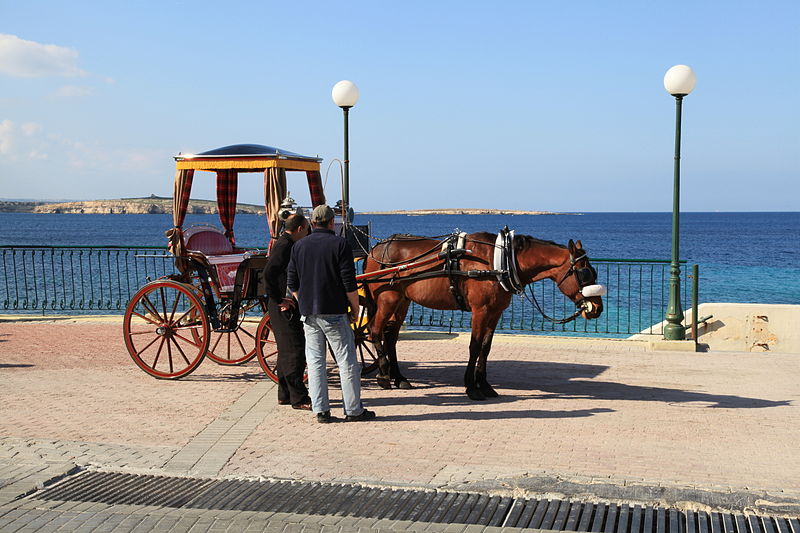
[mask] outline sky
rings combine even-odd
[[[688,211],[799,211],[800,203],[800,1],[521,1],[205,2],[137,1],[133,2],[0,0],[0,199],[91,200],[171,194],[175,155],[242,143],[263,144],[321,158],[329,204],[341,197],[338,159],[343,157],[343,114],[331,100],[331,87],[341,79],[358,85],[361,97],[350,113],[350,199],[356,211],[463,207],[563,212],[672,211],[675,101],[663,88],[663,75],[674,64],[690,65],[697,75],[697,86],[682,104],[681,210]],[[263,203],[259,174],[241,176],[239,201]],[[192,197],[214,198],[213,173],[198,173]],[[309,197],[303,174],[289,173],[289,191],[305,206]]]

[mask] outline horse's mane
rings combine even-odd
[[[513,243],[515,253],[518,254],[522,251],[535,246],[545,245],[554,246],[564,249],[567,247],[553,241],[539,239],[528,235],[515,235]]]

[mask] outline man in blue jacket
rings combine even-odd
[[[344,239],[334,234],[334,212],[329,206],[321,205],[314,209],[312,215],[313,231],[309,236],[299,241],[293,247],[287,273],[287,286],[298,301],[299,310],[303,318],[306,341],[306,360],[308,367],[309,391],[318,422],[327,423],[333,420],[330,411],[326,364],[326,339],[334,352],[340,375],[345,421],[362,421],[374,419],[375,413],[364,408],[360,397],[361,387],[360,378],[361,366],[357,359],[351,322],[358,318],[359,305],[352,249]]]

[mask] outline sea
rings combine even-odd
[[[777,304],[800,304],[800,212],[687,212],[680,215],[680,258],[687,262],[683,268],[699,264],[700,282],[700,302],[731,302]],[[672,214],[667,212],[635,213],[608,213],[525,215],[385,215],[357,214],[355,224],[369,226],[371,235],[378,239],[397,233],[437,236],[454,232],[497,231],[506,226],[522,234],[566,244],[569,239],[580,240],[591,258],[667,260],[671,258]],[[173,225],[171,215],[133,215],[0,213],[0,245],[96,246],[101,245],[136,246],[165,246],[164,231]],[[264,248],[269,238],[264,216],[239,214],[235,219],[236,245],[247,248]],[[220,224],[216,215],[187,215],[184,227],[196,224]]]

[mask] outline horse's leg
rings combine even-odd
[[[467,395],[474,400],[484,400],[491,397],[499,396],[488,383],[486,375],[487,358],[490,350],[495,328],[500,316],[483,312],[473,312],[472,321],[472,332],[470,344],[470,357],[465,376],[465,384]]]
[[[481,331],[477,326],[480,313],[474,311],[472,317],[472,331],[469,349],[469,359],[464,378],[464,383],[468,397],[473,400],[484,400],[487,399],[477,386],[475,370],[477,361],[481,351],[482,342]]]
[[[481,347],[481,351],[479,355],[475,371],[475,376],[476,384],[481,393],[487,398],[494,398],[500,396],[487,381],[487,361],[493,338],[495,325],[484,335]]]
[[[399,293],[392,291],[384,291],[377,295],[375,299],[376,307],[375,314],[370,326],[370,337],[378,357],[378,374],[376,379],[378,384],[381,388],[387,389],[391,388],[391,362],[386,347],[386,342],[384,338],[387,323],[392,316],[401,298]]]
[[[405,389],[411,389],[412,387],[408,381],[402,374],[399,367],[396,348],[400,330],[405,319],[410,302],[408,299],[402,299],[391,318],[387,323],[384,331],[383,340],[384,347],[389,360],[389,366],[390,376],[396,388]]]
[[[476,384],[481,393],[487,398],[494,398],[499,396],[487,381],[487,362],[492,343],[494,333],[498,322],[502,314],[502,310],[494,315],[490,314],[482,317],[484,319],[478,325],[482,331],[482,335],[481,350],[479,354],[475,372],[475,376]]]

